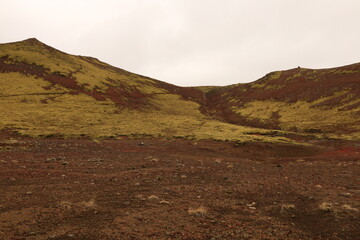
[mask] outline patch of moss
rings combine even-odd
[[[300,101],[293,103],[280,102],[271,100],[261,101],[254,101],[247,103],[241,108],[232,107],[232,110],[238,114],[249,119],[255,119],[264,122],[269,121],[273,113],[278,113],[279,117],[278,121],[282,129],[285,130],[297,129],[301,131],[309,131],[309,129],[317,129],[322,132],[334,131],[334,130],[345,127],[352,129],[355,131],[360,129],[360,127],[356,122],[358,118],[357,116],[360,112],[359,108],[352,109],[348,111],[340,111],[340,109],[352,104],[356,103],[356,101],[347,102],[337,107],[331,108],[332,109],[313,106],[332,98],[347,94],[346,90],[335,93],[335,94],[331,96],[322,98],[312,102]]]

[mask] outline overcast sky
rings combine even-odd
[[[293,68],[298,66],[312,68],[327,68],[360,62],[360,0],[198,0],[0,0],[0,43],[23,40],[34,37],[45,43],[68,53],[95,57],[114,66],[181,86],[216,85],[225,85],[256,80],[271,71]]]

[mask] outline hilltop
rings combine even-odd
[[[28,40],[0,45],[0,104],[2,108],[0,129],[9,129],[25,135],[38,137],[51,136],[75,137],[86,136],[93,138],[116,138],[120,136],[144,136],[174,138],[231,140],[238,141],[292,142],[286,135],[314,133],[334,137],[358,139],[360,102],[359,94],[360,64],[356,64],[333,69],[315,70],[299,68],[271,73],[254,82],[223,87],[181,87],[129,72],[102,62],[95,58],[71,55],[60,51],[33,38]]]

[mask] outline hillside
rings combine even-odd
[[[55,49],[33,38],[15,43],[0,44],[0,96],[1,116],[0,129],[8,129],[26,135],[38,137],[53,136],[72,137],[87,136],[93,138],[116,138],[122,136],[143,136],[172,138],[207,139],[241,141],[292,142],[284,136],[296,134],[314,134],[318,137],[338,137],[352,139],[359,139],[360,86],[360,64],[331,69],[315,70],[299,68],[286,71],[273,72],[252,83],[220,87],[180,87],[123,70],[102,62],[95,58],[71,55]]]
[[[200,111],[201,105],[205,103],[205,92],[198,89],[179,87],[117,68],[90,57],[76,56],[64,53],[46,45],[36,39],[29,39],[24,41],[0,45],[0,90],[1,122],[0,129],[9,129],[25,135],[36,136],[60,136],[69,137],[88,136],[92,138],[113,138],[125,136],[180,137],[194,139],[209,139],[251,141],[289,141],[285,138],[279,137],[254,136],[253,132],[266,133],[266,130],[258,129],[230,124],[218,120],[214,120]]]
[[[256,127],[274,129],[281,129],[287,131],[328,134],[351,138],[359,138],[358,133],[360,129],[360,63],[342,67],[318,70],[299,68],[282,71],[273,72],[254,82],[246,84],[235,85],[214,89],[207,93],[207,102],[206,107],[215,117],[231,123]]]

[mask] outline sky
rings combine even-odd
[[[114,66],[180,86],[207,86],[214,85],[221,86],[255,81],[269,72],[294,68],[298,66],[309,68],[330,68],[360,62],[360,0],[186,0],[0,0],[0,43],[19,41],[34,37],[50,46],[71,54],[95,57]]]

